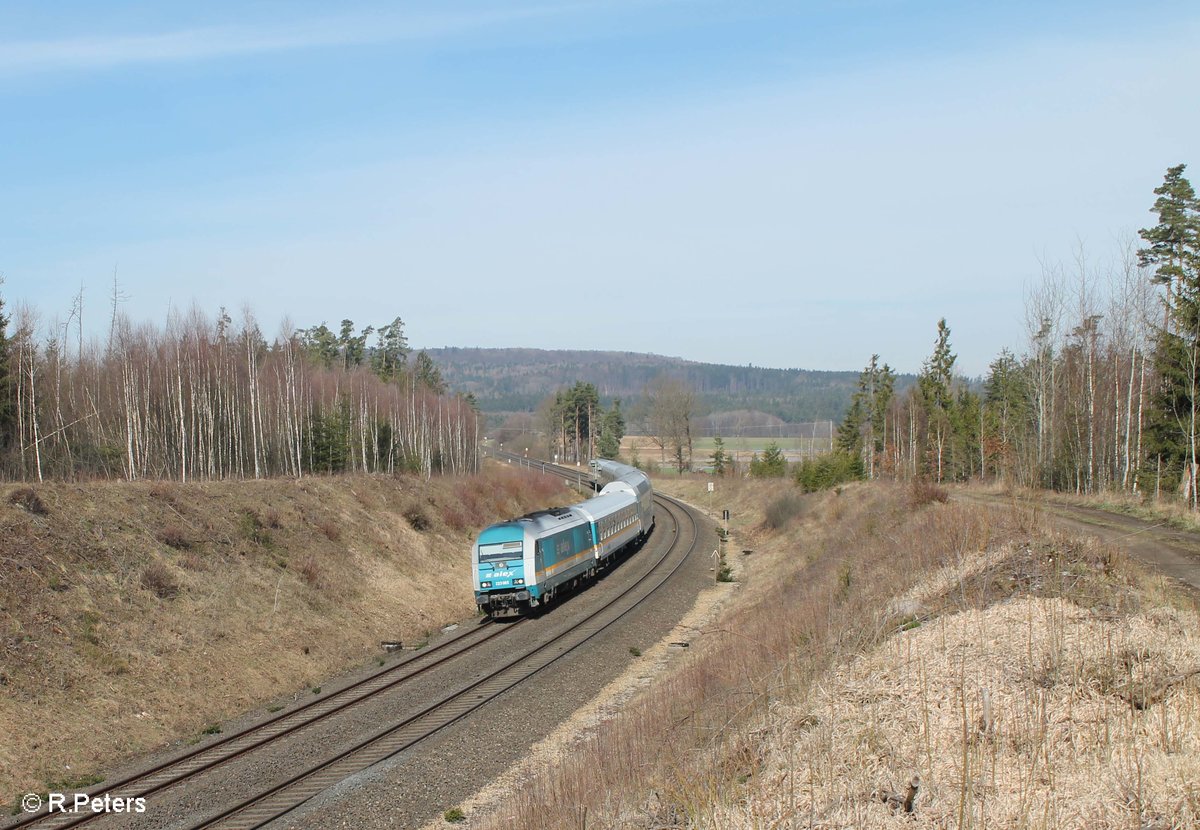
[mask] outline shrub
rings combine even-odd
[[[814,492],[833,488],[839,484],[864,478],[864,473],[861,458],[854,454],[839,452],[834,452],[803,461],[796,472],[796,481],[805,492]]]
[[[730,583],[734,581],[731,567],[722,555],[716,577],[716,581],[720,583]]]
[[[179,585],[171,571],[166,565],[160,562],[153,562],[144,569],[141,578],[141,585],[161,599],[171,599],[179,594]]]
[[[281,516],[277,510],[273,508],[269,508],[265,512],[263,521],[266,527],[273,529],[278,529],[282,528]]]
[[[177,501],[177,495],[175,487],[169,482],[159,481],[151,485],[149,491],[149,495],[154,498],[165,502],[174,506]]]
[[[257,512],[251,509],[242,510],[239,520],[239,533],[246,539],[260,545],[269,546],[272,542],[271,534],[265,528]]]
[[[465,814],[459,807],[454,807],[445,811],[443,817],[446,822],[454,824],[465,822],[466,818]]]
[[[39,515],[46,515],[48,510],[44,503],[34,489],[26,487],[15,490],[9,497],[9,502],[14,505],[21,507],[34,514]]]
[[[208,562],[200,555],[194,552],[189,552],[180,559],[178,564],[185,569],[191,571],[204,571],[208,570]]]
[[[340,527],[333,519],[327,518],[323,518],[314,523],[319,531],[331,541],[337,542],[341,537],[341,531]]]
[[[776,530],[781,529],[803,514],[804,502],[801,496],[795,493],[786,493],[768,504],[765,510],[764,525],[768,528]]]
[[[156,535],[157,540],[167,546],[179,550],[186,550],[191,547],[191,543],[182,529],[177,525],[172,524],[165,527]]]
[[[919,507],[934,503],[946,503],[949,498],[947,491],[933,482],[918,479],[913,481],[909,491],[908,498],[909,504],[913,507]]]
[[[441,511],[442,521],[450,528],[456,531],[463,531],[473,526],[474,523],[470,514],[464,506],[452,504],[444,506]]]
[[[432,520],[423,506],[417,503],[412,503],[403,510],[403,515],[411,527],[418,532],[426,532],[432,528]]]
[[[319,588],[323,586],[322,572],[318,562],[313,556],[308,556],[301,561],[296,570],[305,583],[314,588]]]

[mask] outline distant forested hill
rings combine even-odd
[[[858,371],[821,371],[708,364],[649,354],[622,352],[509,349],[444,348],[426,350],[440,368],[445,380],[452,391],[474,394],[485,413],[529,412],[556,390],[582,380],[596,385],[604,402],[619,396],[630,408],[650,381],[664,372],[690,384],[700,396],[702,412],[753,410],[769,413],[791,423],[842,418],[858,381]],[[896,387],[903,388],[914,379],[901,375]]]

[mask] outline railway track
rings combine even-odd
[[[281,712],[270,718],[132,775],[105,784],[88,792],[89,798],[102,798],[106,795],[116,798],[144,798],[176,785],[302,730],[391,690],[493,639],[513,630],[525,620],[520,619],[503,625],[487,620],[455,637],[373,673],[347,686],[295,708]],[[97,821],[103,813],[51,813],[44,809],[6,826],[5,830],[62,830]]]
[[[329,787],[407,749],[507,692],[587,643],[650,598],[677,572],[698,544],[699,528],[688,508],[667,496],[655,495],[672,525],[672,538],[657,561],[632,586],[551,640],[527,649],[491,673],[449,693],[417,713],[388,726],[347,749],[311,765],[287,779],[189,825],[192,830],[203,828],[259,828],[277,820]],[[373,674],[345,688],[138,773],[89,792],[90,797],[146,798],[227,764],[392,689],[524,624],[525,619],[501,625],[486,621],[451,640]],[[45,830],[75,827],[104,818],[103,813],[50,813],[43,811],[10,824],[9,828]],[[511,456],[508,460],[585,485],[590,478],[577,470]]]
[[[216,828],[249,830],[264,827],[340,781],[392,757],[459,720],[527,680],[591,640],[654,595],[684,563],[695,548],[700,531],[689,510],[662,496],[674,526],[672,543],[664,548],[663,555],[635,584],[551,641],[530,648],[489,674],[444,696],[418,713],[384,729],[348,749],[306,769],[269,789],[189,826],[189,830]]]

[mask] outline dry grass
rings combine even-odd
[[[761,530],[761,506],[777,493],[756,483],[720,482],[710,507],[733,509],[737,543],[757,550],[746,563],[743,594],[719,623],[700,633],[685,659],[651,690],[578,740],[551,764],[514,783],[515,796],[472,826],[491,828],[619,827],[624,828],[933,827],[1006,826],[1019,827],[1143,827],[1134,819],[1191,827],[1200,791],[1200,710],[1192,667],[1200,668],[1200,640],[1193,611],[1153,608],[1163,599],[1136,581],[1115,552],[1052,535],[1030,514],[937,502],[915,509],[907,489],[859,485],[806,499],[803,521],[782,534]],[[671,485],[698,504],[707,505],[704,480]],[[903,798],[915,773],[919,776],[913,814],[903,815]]]
[[[170,568],[161,562],[156,561],[150,563],[143,571],[141,577],[141,585],[161,599],[171,599],[179,595],[180,587]]]
[[[162,528],[157,535],[157,540],[169,547],[179,550],[186,550],[191,547],[191,542],[186,532],[177,524],[172,523]]]
[[[1076,506],[1088,507],[1150,520],[1188,531],[1200,531],[1200,515],[1192,511],[1183,500],[1165,492],[1157,499],[1152,494],[1138,495],[1120,492],[1103,492],[1092,494],[1079,494],[1042,490],[1029,490],[1020,488],[973,484],[970,489],[988,493],[1012,495]]]
[[[919,479],[914,479],[909,486],[908,498],[910,507],[916,508],[935,503],[946,503],[949,499],[949,494],[945,489],[930,481]]]
[[[1132,615],[1116,624],[1065,599],[1023,596],[982,610],[963,611],[898,636],[879,649],[826,678],[810,696],[778,706],[764,722],[765,772],[739,804],[714,804],[707,815],[716,827],[747,828],[793,819],[810,827],[891,827],[892,811],[876,796],[919,773],[921,784],[912,827],[1195,827],[1200,817],[1200,716],[1200,690],[1192,680],[1200,669],[1200,644],[1194,615],[1163,608]]]
[[[9,495],[9,503],[23,508],[33,514],[43,516],[48,514],[48,509],[38,493],[33,488],[24,487],[13,490]]]
[[[0,802],[71,775],[94,772],[113,761],[172,740],[194,736],[207,725],[312,685],[350,667],[375,661],[380,639],[419,640],[441,625],[470,617],[475,611],[470,589],[468,548],[473,532],[488,522],[574,498],[556,480],[496,467],[475,480],[343,477],[191,484],[147,483],[44,484],[36,492],[52,510],[40,515],[9,501],[22,487],[0,485]],[[458,506],[458,493],[469,488],[495,496],[474,501],[470,527],[454,530],[436,520],[444,506]],[[430,505],[431,528],[414,533],[402,512],[415,501]],[[168,540],[189,542],[180,550],[158,538],[172,526]]]

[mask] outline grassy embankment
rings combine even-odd
[[[282,703],[311,692],[324,678],[382,657],[381,640],[418,644],[441,625],[473,615],[467,545],[482,524],[574,498],[556,479],[496,467],[480,477],[426,481],[410,478],[338,477],[186,484],[163,482],[0,485],[0,802],[27,790],[72,789],[93,783],[101,766],[176,739],[193,740],[213,724],[264,702]]]
[[[1052,533],[1034,511],[939,502],[938,490],[856,485],[842,491],[798,498],[770,482],[719,482],[718,506],[733,508],[736,549],[753,547],[737,597],[720,620],[697,635],[687,655],[654,686],[583,736],[546,767],[517,782],[505,806],[472,822],[482,828],[620,828],[934,827],[1159,828],[1195,826],[1200,819],[1200,623],[1193,599],[1140,572],[1111,547]],[[666,484],[697,504],[707,505],[703,481]],[[917,785],[911,816],[903,813],[910,782]]]

